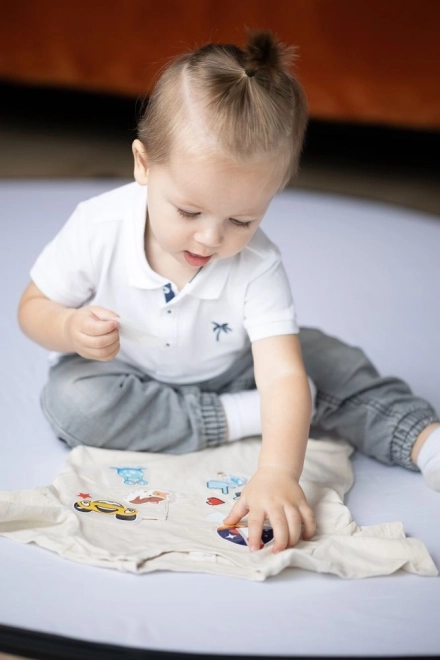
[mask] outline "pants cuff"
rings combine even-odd
[[[411,454],[412,448],[420,433],[429,425],[440,421],[432,409],[412,411],[402,419],[396,429],[392,440],[390,450],[392,462],[405,468],[413,471],[420,472],[418,466],[414,464],[411,458]]]
[[[221,403],[217,394],[204,392],[202,393],[200,403],[206,447],[210,447],[222,444],[226,441],[227,427],[226,417]]]

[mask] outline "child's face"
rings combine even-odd
[[[244,248],[259,226],[271,200],[277,191],[280,183],[280,173],[273,159],[264,158],[245,165],[234,162],[230,159],[210,158],[198,159],[191,155],[181,152],[174,153],[169,163],[162,165],[147,162],[141,142],[135,141],[133,148],[135,156],[135,179],[143,185],[148,184],[148,221],[147,236],[156,259],[164,258],[169,261],[170,255],[182,268],[182,273],[196,270],[212,260],[226,258],[236,254]]]

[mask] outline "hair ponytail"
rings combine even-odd
[[[246,159],[263,154],[277,154],[285,163],[282,187],[297,169],[307,121],[307,102],[302,86],[290,70],[296,50],[282,43],[268,30],[248,32],[248,44],[242,49],[233,44],[208,44],[195,51],[184,54],[174,59],[161,76],[150,98],[146,111],[139,124],[139,137],[147,150],[151,159],[157,162],[165,162],[178,141],[190,137],[187,144],[194,144],[194,130],[199,130],[202,123],[206,131],[214,136],[220,151],[237,158]]]
[[[285,46],[275,38],[270,31],[265,31],[261,30],[248,33],[248,43],[244,51],[244,66],[245,72],[248,77],[252,77],[256,76],[275,83],[279,81],[281,76],[290,66],[294,57],[294,48]]]

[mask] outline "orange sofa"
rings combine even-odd
[[[269,27],[284,41],[298,46],[299,58],[296,70],[306,89],[312,118],[434,129],[440,128],[439,44],[440,2],[433,0],[165,0],[161,2],[145,0],[76,0],[71,4],[56,0],[8,0],[0,5],[0,80],[28,84],[66,87],[143,97],[151,88],[155,77],[168,58],[184,50],[210,41],[243,42],[246,27]]]

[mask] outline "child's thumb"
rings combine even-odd
[[[118,314],[112,311],[102,307],[98,306],[91,306],[91,310],[93,314],[97,319],[102,321],[115,320],[119,318]]]

